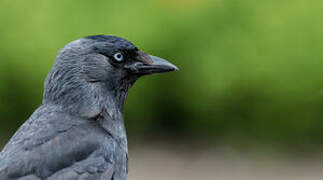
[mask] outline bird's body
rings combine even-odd
[[[36,111],[17,132],[4,149],[1,155],[1,160],[0,169],[3,169],[0,174],[0,179],[17,179],[30,176],[41,179],[79,179],[80,177],[94,179],[111,179],[112,175],[117,179],[125,179],[126,167],[116,167],[115,164],[125,164],[127,155],[126,138],[120,142],[103,127],[98,120],[90,120],[72,116],[63,112],[57,111],[55,107],[49,107],[45,105],[36,110]]]
[[[128,89],[142,75],[176,70],[175,66],[156,57],[145,54],[137,49],[133,44],[123,39],[113,36],[93,36],[74,41],[63,48],[58,55],[54,66],[47,77],[45,84],[43,103],[17,131],[4,148],[0,154],[0,180],[70,180],[86,180],[126,180],[128,162],[127,139],[122,112]]]

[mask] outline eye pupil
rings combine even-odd
[[[120,53],[116,53],[115,55],[114,53],[114,58],[115,60],[120,62],[121,61],[123,60],[123,55]]]

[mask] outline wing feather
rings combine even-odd
[[[89,177],[95,179],[105,173],[112,171],[113,167],[112,159],[115,143],[111,137],[94,121],[82,119],[58,112],[38,109],[19,129],[4,148],[0,155],[0,179],[17,179],[22,180],[42,178],[43,179],[61,179],[61,177],[79,177],[75,179]],[[105,176],[112,176],[112,172]],[[105,144],[105,149],[102,148],[102,144]]]

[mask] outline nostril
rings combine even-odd
[[[147,65],[152,65],[153,63],[153,61],[151,57],[147,54],[141,51],[138,51],[138,55],[137,60]]]

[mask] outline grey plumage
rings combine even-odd
[[[44,179],[49,180],[90,179],[125,180],[127,175],[127,138],[122,114],[123,106],[128,90],[135,81],[143,75],[178,70],[175,66],[160,58],[143,53],[132,43],[119,37],[101,35],[87,37],[71,42],[59,52],[54,65],[46,79],[42,104],[17,131],[4,148],[0,154],[0,180],[33,180]]]

